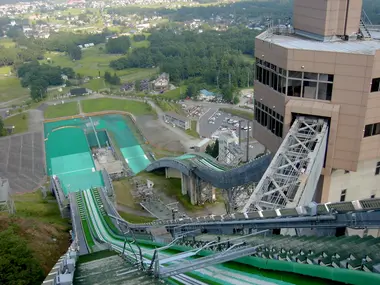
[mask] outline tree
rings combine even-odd
[[[217,140],[211,145],[207,145],[205,152],[207,154],[215,158],[217,158],[219,154],[219,141]]]
[[[6,129],[4,127],[4,123],[2,118],[0,115],[0,137],[3,136],[7,135],[6,134]]]
[[[73,69],[69,67],[66,67],[62,68],[62,73],[66,75],[69,79],[73,79],[75,77],[75,73]]]
[[[68,46],[67,51],[68,55],[72,58],[70,59],[76,60],[80,60],[82,56],[82,52],[80,48],[76,45],[73,44],[73,45]]]
[[[47,82],[41,79],[42,80],[34,81],[30,87],[30,91],[31,97],[34,101],[38,102],[42,100],[46,97],[47,92],[47,88],[48,84]]]
[[[131,42],[129,37],[127,36],[123,36],[113,39],[109,39],[107,43],[106,44],[106,49],[108,53],[115,54],[125,54],[129,49],[131,45]]]
[[[114,75],[111,75],[110,72],[106,71],[104,75],[104,78],[106,82],[114,85],[119,85],[121,81],[120,76],[119,78],[115,72]]]
[[[205,151],[205,153],[210,155],[211,157],[213,150],[213,149],[211,145],[207,145]]]
[[[226,84],[227,85],[224,85],[222,89],[222,93],[223,99],[229,102],[233,102],[234,93],[235,91],[233,86],[230,86]]]
[[[199,91],[196,85],[192,84],[190,84],[187,88],[186,92],[186,96],[189,97],[194,97],[196,96],[198,91]]]
[[[133,40],[136,42],[144,41],[146,38],[147,37],[143,34],[137,34],[133,36]]]
[[[0,233],[0,284],[13,284],[28,285],[41,284],[44,278],[44,274],[41,266],[34,257],[31,250],[27,246],[25,240],[15,234],[12,228],[8,228]]]
[[[110,82],[111,78],[111,75],[107,70],[104,74],[104,78],[106,82]]]
[[[217,158],[219,154],[219,141],[217,138],[215,142],[213,145],[212,153],[211,156],[214,156],[212,157]]]

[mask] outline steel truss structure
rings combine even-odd
[[[328,134],[328,122],[322,119],[303,117],[298,117],[293,124],[280,147],[266,171],[243,208],[243,212],[267,210],[298,206],[300,202],[305,203],[311,202],[323,166]]]

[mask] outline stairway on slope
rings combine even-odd
[[[107,257],[77,264],[73,285],[86,285],[90,284],[94,285],[98,284],[105,285],[119,285],[123,284],[134,285],[144,285],[165,284],[157,280],[138,269],[138,268],[127,262],[117,255]]]

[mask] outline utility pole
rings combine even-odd
[[[247,86],[249,89],[249,77],[250,73],[249,72],[249,67],[247,70]]]

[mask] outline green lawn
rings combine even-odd
[[[20,133],[28,131],[28,115],[30,115],[26,112],[25,112],[10,117],[4,120],[4,125],[7,126],[15,126],[15,128],[13,130],[13,134],[18,133]]]
[[[126,179],[122,179],[120,180],[116,180],[112,182],[115,191],[117,203],[126,206],[130,208],[138,209],[140,208],[134,201],[133,197],[131,193],[132,186],[130,182]]]
[[[139,115],[154,114],[154,111],[149,104],[141,102],[126,100],[118,99],[103,98],[99,99],[83,100],[82,103],[82,108],[84,113],[103,111],[113,110],[124,111],[131,113],[135,115]]]
[[[132,40],[131,39],[132,46],[131,44],[132,48],[146,48],[150,46],[150,42],[147,40],[142,41],[138,42],[136,42]]]
[[[0,45],[6,48],[11,48],[15,46],[15,42],[11,41],[13,40],[9,38],[1,38],[0,41]]]
[[[0,76],[4,76],[9,74],[11,72],[12,68],[11,66],[4,66],[0,67]]]
[[[13,198],[15,202],[16,214],[17,217],[31,218],[32,219],[34,218],[40,221],[45,222],[51,224],[55,224],[64,226],[68,226],[67,219],[62,219],[58,206],[55,199],[49,191],[49,186],[47,186],[47,196],[45,200],[43,199],[41,191],[39,190],[32,192],[19,195],[14,195]]]
[[[15,77],[0,77],[0,102],[5,102],[14,99],[26,96],[30,95],[29,94],[29,90],[26,88],[21,87],[19,79]]]
[[[98,77],[98,76],[102,77],[106,71],[110,72],[111,74],[115,73],[120,76],[123,82],[147,78],[154,75],[158,72],[158,69],[147,69],[137,68],[121,70],[117,71],[109,67],[110,62],[121,57],[121,55],[107,54],[105,51],[105,44],[99,44],[93,47],[82,50],[82,59],[75,61],[71,60],[65,53],[55,52],[47,52],[45,55],[45,59],[41,61],[41,62],[63,67],[70,67],[74,69],[76,73],[86,76]]]
[[[199,138],[199,135],[196,130],[197,126],[197,121],[193,121],[195,120],[191,121],[191,128],[187,130],[186,131],[187,134],[194,137]]]
[[[185,113],[179,104],[165,101],[161,100],[155,100],[155,103],[165,112],[173,112],[179,114],[179,115],[183,116],[187,115]]]
[[[94,91],[98,91],[102,89],[109,88],[109,85],[105,82],[104,78],[95,78],[86,83],[82,85],[84,87],[90,89]]]
[[[130,82],[138,80],[147,79],[149,79],[154,76],[159,72],[158,68],[133,68],[129,69],[126,69],[119,72],[123,72],[123,75],[120,75],[122,84],[124,82]]]
[[[45,111],[44,113],[44,117],[48,119],[53,118],[69,116],[77,115],[79,113],[78,108],[78,103],[76,102],[69,102],[69,103],[53,105],[49,105]]]
[[[181,98],[181,94],[182,92],[182,96],[186,91],[187,87],[186,85],[182,85],[182,86],[177,88],[173,90],[170,90],[162,94],[161,96],[166,98],[169,99],[177,99],[177,100]]]
[[[152,217],[152,218],[149,217],[139,216],[132,214],[120,211],[118,211],[121,217],[125,220],[132,223],[146,223],[151,222],[155,220],[157,220],[156,219]]]
[[[229,108],[221,108],[220,110],[226,113],[233,114],[231,115],[237,116],[248,120],[252,120],[254,119],[253,110],[252,112],[235,109]]]

